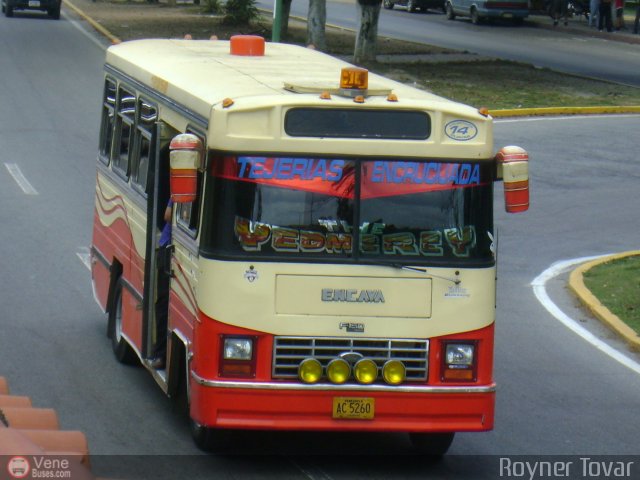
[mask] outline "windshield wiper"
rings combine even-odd
[[[409,271],[421,273],[425,274],[431,277],[438,278],[444,280],[450,281],[456,285],[460,284],[462,282],[459,278],[459,273],[457,270],[455,273],[457,278],[451,278],[434,274],[433,273],[429,273],[427,269],[425,268],[406,265],[391,263],[393,264],[385,264],[396,268]]]

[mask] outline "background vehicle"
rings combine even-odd
[[[485,20],[504,19],[510,20],[516,24],[520,24],[529,14],[528,0],[512,0],[508,1],[484,0],[447,0],[445,7],[445,11],[448,19],[453,20],[458,16],[470,17],[472,24],[478,24]]]
[[[445,0],[383,0],[383,7],[386,9],[393,9],[395,5],[402,6],[406,7],[407,11],[412,13],[419,10],[423,12],[429,9],[435,9],[445,11]]]
[[[2,0],[2,12],[5,13],[6,17],[12,17],[15,10],[37,10],[46,12],[52,19],[60,19],[61,0]]]

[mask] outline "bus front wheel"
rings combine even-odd
[[[138,363],[138,359],[136,354],[123,336],[122,324],[123,316],[122,297],[123,283],[120,278],[116,284],[111,307],[109,310],[108,335],[111,339],[112,349],[116,358],[120,363],[133,365]]]
[[[438,433],[421,433],[414,432],[409,434],[412,445],[415,451],[420,454],[435,457],[440,457],[446,454],[453,441],[455,434],[454,432]]]
[[[202,425],[190,418],[190,429],[194,442],[199,449],[206,452],[216,452],[222,447],[223,443],[223,439],[222,439],[224,432],[220,430]]]

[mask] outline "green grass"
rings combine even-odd
[[[569,75],[520,63],[505,61],[477,61],[473,62],[436,64],[378,64],[371,66],[372,70],[405,83],[413,84],[441,96],[476,107],[487,107],[491,109],[503,109],[549,107],[627,106],[632,105],[640,105],[640,88],[627,87],[607,82]]]
[[[586,286],[599,300],[603,305],[633,329],[636,333],[640,334],[640,255],[624,258],[599,265],[587,271],[584,275],[584,281]]]

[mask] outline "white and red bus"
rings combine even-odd
[[[492,137],[492,119],[487,113],[372,74],[317,51],[289,45],[266,43],[259,37],[238,36],[229,41],[145,40],[122,43],[107,49],[92,247],[92,278],[96,299],[108,316],[108,330],[117,360],[145,365],[168,396],[187,403],[195,440],[202,449],[214,447],[228,429],[253,429],[408,432],[416,448],[435,454],[445,453],[457,431],[485,431],[493,428],[495,391],[493,371],[496,271],[493,212],[495,182],[504,178],[506,210],[521,211],[528,209],[527,153],[519,147],[506,147],[495,154]],[[164,332],[158,311],[160,263],[170,278],[166,362],[150,361]],[[162,218],[170,195],[174,201],[171,244],[162,260],[157,257]]]

